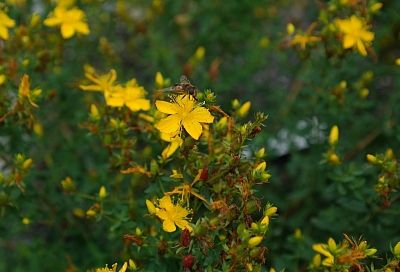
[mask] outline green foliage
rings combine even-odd
[[[307,1],[169,1],[165,0],[139,1],[66,0],[52,1],[6,0],[0,7],[0,271],[89,271],[110,264],[103,271],[271,271],[398,271],[400,260],[398,221],[400,207],[398,158],[400,149],[399,110],[400,91],[400,22],[398,1],[353,0]],[[63,30],[60,22],[49,18],[66,15],[73,9],[81,24],[71,24]],[[182,107],[174,113],[159,101],[169,102]],[[182,73],[191,79],[191,83],[178,82]],[[195,98],[186,93],[193,84],[196,88]],[[166,123],[176,113],[179,121]],[[202,112],[198,115],[190,115],[194,109]]]

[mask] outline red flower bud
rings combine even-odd
[[[190,243],[190,231],[188,229],[184,229],[181,234],[180,240],[182,248],[183,247],[188,247]]]
[[[206,165],[202,170],[201,174],[200,175],[200,180],[203,180],[204,181],[208,179],[208,168]]]
[[[191,269],[195,261],[195,257],[193,255],[189,254],[189,255],[184,256],[182,260],[182,264],[184,269],[187,270]]]

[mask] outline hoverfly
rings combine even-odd
[[[161,95],[165,93],[168,93],[182,95],[189,95],[195,99],[196,101],[197,89],[194,85],[192,85],[186,76],[182,75],[180,79],[180,82],[173,85],[173,86],[162,89],[155,91],[155,97],[159,97]]]

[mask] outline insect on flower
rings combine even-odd
[[[193,85],[190,82],[186,76],[182,75],[180,79],[180,82],[173,85],[173,86],[162,89],[155,91],[155,97],[157,98],[163,94],[168,93],[170,93],[178,95],[188,95],[196,100],[197,90],[197,88]]]

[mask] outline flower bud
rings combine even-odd
[[[141,236],[142,235],[142,231],[138,226],[137,228],[136,226],[135,231],[136,236]]]
[[[276,214],[277,210],[277,207],[273,206],[269,207],[268,207],[266,211],[264,213],[265,216],[271,216],[275,214]]]
[[[295,27],[292,23],[288,23],[286,27],[287,34],[290,35],[294,33],[295,31]]]
[[[76,187],[74,182],[71,177],[66,177],[65,179],[61,181],[61,185],[63,190],[67,192],[70,192],[75,191]]]
[[[105,199],[107,195],[107,192],[105,187],[103,186],[102,185],[99,191],[98,195],[100,199]]]
[[[86,216],[89,217],[94,217],[96,215],[96,211],[92,209],[90,209],[86,211]]]
[[[251,107],[251,103],[252,102],[248,101],[246,102],[239,108],[238,113],[238,117],[245,117],[248,113]]]
[[[29,159],[26,159],[23,163],[22,167],[24,170],[28,170],[32,165],[33,161],[30,157]]]
[[[237,109],[240,107],[240,103],[238,99],[234,99],[232,102],[232,108],[236,110]]]
[[[264,216],[264,217],[261,221],[260,223],[265,226],[268,226],[269,224],[269,216]]]
[[[399,66],[400,66],[400,58],[398,58],[395,60],[395,64]]]
[[[372,164],[378,164],[379,162],[377,158],[375,158],[377,157],[371,154],[367,154],[366,159],[367,157],[368,162],[370,162]]]
[[[96,121],[100,119],[100,117],[98,109],[95,104],[91,104],[90,109],[90,118],[91,118]]]
[[[257,246],[262,242],[263,238],[263,236],[256,236],[251,238],[250,238],[248,242],[249,247],[252,248]]]
[[[184,269],[189,270],[191,269],[194,264],[195,260],[194,256],[190,254],[185,256],[184,256],[182,260],[182,264]]]
[[[333,165],[337,165],[340,164],[340,160],[339,156],[335,153],[332,153],[328,155],[328,159],[327,157],[329,163]]]
[[[337,144],[338,143],[339,135],[339,131],[338,126],[334,125],[331,129],[329,137],[329,144],[332,146]]]
[[[376,13],[382,8],[383,4],[379,2],[375,3],[369,8],[371,9],[369,9],[371,13]]]
[[[155,214],[156,212],[156,208],[153,203],[149,200],[146,199],[146,205],[148,210],[150,214]]]
[[[203,59],[205,54],[205,48],[203,46],[199,46],[196,50],[194,55],[195,57],[198,61]]]
[[[188,247],[190,243],[190,231],[188,229],[184,229],[181,234],[180,240],[182,248],[183,247]]]
[[[262,148],[258,150],[255,154],[256,158],[259,158],[260,159],[264,157],[265,155],[265,148]]]
[[[25,216],[22,220],[22,223],[25,225],[29,225],[30,223],[30,219],[26,217]]]
[[[393,252],[396,257],[396,258],[400,259],[400,242],[398,242],[393,249]]]

